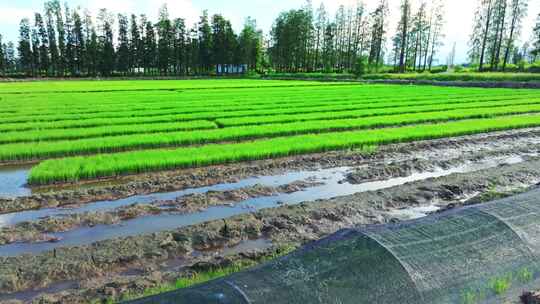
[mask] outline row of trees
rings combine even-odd
[[[377,67],[383,64],[388,9],[388,0],[380,0],[373,12],[368,12],[364,4],[360,2],[354,7],[340,6],[335,16],[331,18],[323,3],[315,12],[309,0],[306,6],[299,10],[293,10],[280,14],[275,22],[270,35],[270,47],[268,51],[273,68],[279,71],[296,72],[306,72],[323,71],[327,72],[344,71],[351,71],[355,69],[359,61],[365,61],[366,65]]]
[[[401,14],[396,33],[393,39],[393,54],[392,58],[394,66],[398,71],[403,73],[408,70],[420,71],[431,70],[437,54],[437,50],[442,44],[444,17],[443,13],[444,9],[442,1],[436,0],[430,2],[422,1],[417,11],[413,12],[411,0],[402,0],[401,7]]]
[[[524,18],[526,17],[528,8],[528,0],[479,0],[478,7],[475,14],[475,20],[470,42],[470,46],[469,57],[471,62],[478,65],[480,71],[491,70],[489,71],[506,70],[508,64],[517,64],[528,56],[537,57],[540,53],[540,14],[534,33],[534,37],[532,50],[527,43],[522,49],[517,44],[521,32]],[[536,58],[531,59],[533,62]]]
[[[262,32],[257,29],[255,20],[248,18],[243,29],[238,36],[233,30],[230,21],[219,15],[209,16],[205,11],[198,22],[189,29],[182,18],[171,20],[166,5],[159,10],[159,20],[154,23],[144,15],[138,16],[134,15],[128,16],[121,14],[115,16],[105,9],[99,11],[96,24],[88,11],[81,13],[80,8],[70,9],[66,3],[63,7],[58,0],[46,1],[44,14],[35,13],[34,20],[23,19],[20,24],[20,36],[17,48],[18,57],[16,61],[12,59],[13,46],[8,44],[3,48],[0,64],[0,71],[12,71],[16,69],[32,76],[78,76],[83,75],[98,76],[145,74],[146,75],[186,75],[211,73],[217,64],[228,65],[246,64],[255,69],[261,58],[262,40]],[[117,27],[117,36],[113,33]]]
[[[248,65],[251,70],[272,69],[281,72],[332,72],[355,71],[361,73],[368,68],[376,72],[384,63],[393,64],[395,72],[432,70],[443,38],[444,8],[441,0],[401,0],[399,8],[399,22],[391,41],[387,43],[389,4],[388,0],[379,0],[371,11],[360,1],[354,6],[341,6],[332,17],[323,4],[315,10],[310,0],[301,9],[284,12],[277,17],[267,39],[257,27],[256,21],[248,17],[241,32],[235,33],[229,20],[220,15],[209,16],[205,11],[196,23],[190,26],[181,18],[171,19],[166,6],[160,8],[158,21],[152,21],[144,15],[114,15],[105,9],[100,10],[96,18],[79,8],[72,9],[56,0],[45,1],[44,13],[36,13],[32,19],[22,19],[18,43],[3,42],[0,35],[0,74],[22,73],[29,76],[75,76],[148,75],[197,75],[213,73],[218,65]],[[540,15],[535,29],[532,43],[517,47],[523,22],[527,12],[527,0],[479,0],[470,42],[469,60],[481,70],[505,70],[509,64],[517,64],[528,56],[530,61],[540,58]],[[391,46],[389,53],[386,49],[387,44]]]

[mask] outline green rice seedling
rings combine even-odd
[[[393,128],[293,136],[230,144],[213,144],[196,147],[183,148],[168,150],[151,150],[99,155],[86,157],[76,157],[44,161],[30,171],[29,182],[33,184],[43,184],[55,182],[75,181],[100,177],[109,177],[124,174],[209,165],[260,159],[266,159],[293,155],[346,149],[374,145],[449,137],[512,129],[540,126],[540,115],[522,115],[494,118],[475,119],[434,124],[423,124]]]
[[[227,128],[214,130],[201,130],[178,132],[128,135],[64,141],[10,144],[0,145],[0,161],[42,159],[63,156],[92,154],[110,152],[118,152],[130,150],[223,142],[228,141],[242,141],[254,139],[296,135],[301,134],[333,132],[414,124],[428,122],[442,122],[450,120],[499,116],[504,115],[540,112],[540,105],[526,105],[528,106],[500,107],[485,109],[474,109],[382,116],[366,118],[335,120],[326,121],[322,123],[315,121],[280,124]]]
[[[506,293],[510,288],[512,283],[512,277],[513,276],[509,275],[508,276],[494,279],[490,281],[490,287],[495,294],[498,295],[502,295]]]

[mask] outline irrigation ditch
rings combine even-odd
[[[330,235],[344,228],[364,227],[368,225],[395,223],[434,215],[448,210],[481,203],[533,189],[540,181],[540,128],[534,128],[385,146],[367,154],[352,150],[184,170],[126,176],[115,181],[95,180],[83,185],[67,184],[44,188],[27,188],[23,182],[25,167],[0,170],[0,178],[18,185],[0,196],[0,303],[84,303],[111,299],[118,300],[127,295],[142,295],[151,288],[172,284],[180,277],[189,277],[195,273],[248,261],[258,263],[288,248],[295,248]]]

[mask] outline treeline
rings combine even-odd
[[[115,16],[105,9],[99,11],[96,24],[88,11],[81,12],[80,8],[70,9],[66,3],[63,7],[58,0],[46,1],[44,14],[35,13],[34,20],[23,19],[20,24],[20,38],[16,48],[19,57],[15,57],[15,46],[9,43],[2,46],[0,72],[8,73],[21,72],[28,76],[54,76],[58,77],[81,76],[148,75],[200,75],[212,73],[217,65],[247,65],[254,70],[260,62],[262,45],[262,32],[256,29],[256,21],[248,18],[242,31],[237,35],[232,28],[230,21],[219,15],[208,16],[204,11],[199,22],[191,27],[187,27],[184,19],[178,18],[171,21],[166,5],[160,9],[158,22],[152,22],[144,15],[120,15]],[[116,27],[118,33],[112,33]]]
[[[330,16],[323,3],[315,12],[309,0],[306,6],[299,10],[293,10],[280,14],[274,24],[270,35],[271,41],[268,51],[273,68],[279,72],[333,72],[352,71],[369,67],[375,69],[384,64],[386,27],[389,7],[387,0],[381,0],[372,12],[368,12],[364,4],[360,1],[356,7],[350,7],[340,6],[334,18]]]
[[[421,2],[419,7],[415,13],[413,10],[411,0],[402,0],[401,7],[401,14],[396,33],[392,41],[392,61],[397,70],[402,73],[408,70],[419,71],[431,70],[437,54],[438,48],[442,45],[444,18],[444,7],[441,0],[431,1],[429,7],[427,2]]]
[[[524,19],[527,15],[528,9],[528,0],[479,0],[477,9],[475,13],[475,20],[470,42],[470,46],[469,57],[472,64],[477,65],[480,71],[506,71],[509,64],[518,65],[523,65],[526,63],[531,63],[540,58],[540,14],[533,32],[533,40],[532,45],[526,43],[521,47],[516,44],[520,36]]]
[[[234,31],[229,20],[218,14],[211,16],[204,12],[197,23],[188,26],[183,18],[171,19],[166,6],[160,8],[158,20],[154,22],[144,15],[115,15],[103,8],[95,18],[88,11],[63,5],[57,0],[45,1],[44,11],[20,22],[19,43],[3,42],[0,35],[0,75],[44,77],[113,76],[152,75],[171,76],[204,75],[220,72],[230,72],[229,68],[241,66],[257,72],[270,71],[285,73],[346,73],[430,71],[443,62],[437,62],[444,35],[444,8],[441,0],[401,0],[399,4],[399,20],[397,28],[389,28],[389,0],[381,0],[370,10],[360,1],[354,6],[340,6],[335,14],[329,13],[323,5],[314,9],[310,0],[302,8],[283,12],[277,17],[267,37],[258,28],[255,20],[248,18],[239,34]],[[528,10],[527,0],[478,0],[478,5],[470,45],[469,57],[472,65],[482,71],[508,70],[510,66],[524,65],[540,59],[540,14],[531,41],[518,47],[523,22]],[[455,48],[449,57],[449,65],[453,63]]]

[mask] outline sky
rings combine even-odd
[[[155,19],[160,6],[167,3],[171,17],[181,17],[186,19],[189,25],[196,22],[202,10],[207,9],[210,14],[219,13],[230,19],[236,30],[240,30],[246,17],[250,16],[256,19],[260,28],[267,34],[271,28],[273,22],[280,12],[290,9],[299,8],[304,4],[306,0],[63,0],[73,7],[81,6],[95,12],[102,8],[106,8],[116,13],[143,13]],[[456,63],[462,63],[466,62],[468,46],[467,46],[472,26],[474,11],[477,0],[442,0],[445,4],[446,17],[444,45],[439,51],[439,63],[446,64],[446,59],[454,44],[456,45]],[[43,11],[43,0],[0,0],[0,32],[6,41],[16,41],[18,34],[18,24],[23,17],[32,17],[34,11]],[[529,0],[529,14],[524,23],[521,43],[530,40],[532,36],[532,29],[540,12],[540,0]],[[312,0],[315,8],[319,7],[322,2],[330,13],[334,13],[340,5],[354,5],[358,0]],[[389,33],[394,34],[399,18],[399,7],[401,0],[389,0],[390,12],[388,27]],[[362,0],[370,10],[375,6],[378,0]]]

